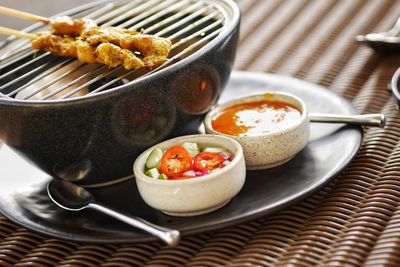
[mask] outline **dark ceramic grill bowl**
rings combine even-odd
[[[109,182],[132,174],[132,165],[136,157],[147,148],[170,137],[197,132],[203,116],[216,102],[229,77],[234,60],[239,31],[239,10],[232,0],[218,0],[229,18],[229,22],[217,36],[200,49],[179,61],[146,76],[141,77],[127,84],[91,95],[70,99],[46,101],[20,100],[4,97],[0,98],[0,139],[53,177],[64,179],[86,185]]]

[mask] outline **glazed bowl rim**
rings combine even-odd
[[[220,33],[213,39],[194,53],[176,62],[171,65],[143,77],[140,77],[126,84],[114,87],[107,90],[98,92],[94,95],[85,95],[77,98],[53,100],[49,101],[29,100],[22,100],[9,97],[0,97],[0,104],[12,106],[35,107],[51,107],[68,105],[69,106],[74,104],[78,105],[85,103],[107,98],[111,96],[122,95],[129,92],[131,90],[136,90],[134,88],[152,80],[156,80],[164,76],[168,76],[178,69],[183,69],[187,66],[205,56],[205,55],[219,46],[234,32],[239,29],[240,19],[240,11],[238,5],[232,0],[217,0],[222,2],[231,9],[232,14],[232,18],[230,19],[228,24],[225,24]],[[80,8],[82,9],[90,5],[81,5],[78,7],[59,14],[70,14]],[[107,1],[101,0],[90,4],[94,6],[109,2]]]
[[[398,68],[393,75],[392,79],[391,80],[391,88],[392,92],[394,95],[396,99],[396,101],[400,103],[400,90],[399,86],[400,80],[400,68]]]
[[[194,184],[203,183],[220,177],[230,170],[237,167],[241,160],[244,158],[243,149],[239,142],[232,138],[225,136],[210,134],[197,134],[191,135],[181,136],[166,140],[155,145],[146,150],[137,157],[134,163],[133,169],[134,171],[135,180],[138,179],[143,182],[147,184],[155,185],[160,186],[177,186],[189,184]],[[228,165],[215,172],[199,177],[185,179],[173,180],[160,180],[149,177],[144,174],[143,169],[144,163],[147,157],[153,149],[162,145],[166,145],[170,143],[182,142],[183,143],[187,141],[196,142],[194,141],[199,138],[206,138],[210,139],[210,144],[217,144],[218,139],[225,140],[230,143],[234,146],[236,151],[233,159]],[[231,151],[228,149],[231,153],[235,151]]]
[[[242,96],[228,101],[221,104],[217,105],[210,110],[205,117],[203,122],[206,129],[213,133],[213,134],[236,138],[243,140],[246,139],[250,140],[281,135],[294,130],[301,126],[303,123],[308,121],[308,110],[307,106],[303,100],[299,97],[291,93],[278,91],[264,91],[266,92]],[[299,120],[280,130],[268,132],[263,134],[245,136],[247,135],[232,135],[224,133],[219,132],[213,129],[211,122],[215,115],[226,108],[236,104],[245,103],[251,102],[252,100],[256,100],[261,97],[269,94],[276,95],[280,95],[285,97],[294,99],[300,103],[300,108],[302,109],[301,116]]]

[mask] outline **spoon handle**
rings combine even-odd
[[[355,115],[351,115],[331,114],[310,113],[309,116],[308,116],[311,122],[316,122],[339,123],[345,123],[359,125],[364,125],[373,126],[384,127],[386,120],[384,114],[375,114]]]
[[[388,31],[391,36],[397,36],[400,32],[400,18],[398,18],[396,22],[392,28]]]
[[[113,210],[97,203],[90,203],[87,208],[92,208],[115,218],[128,224],[138,228],[147,232],[159,238],[167,244],[171,246],[174,246],[178,244],[180,240],[180,235],[179,231],[159,226],[151,223],[140,218],[128,216]]]

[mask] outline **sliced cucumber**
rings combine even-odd
[[[157,179],[160,180],[168,180],[168,176],[163,173],[161,173],[158,177]]]
[[[227,150],[227,149],[219,147],[207,147],[202,151],[204,152],[219,153],[226,152]]]
[[[146,175],[152,178],[157,178],[161,175],[160,174],[157,168],[153,168],[149,169],[149,170],[145,172],[145,176]]]
[[[161,149],[159,148],[154,148],[149,155],[146,161],[146,167],[150,169],[153,168],[159,168],[162,156],[163,156],[163,153]]]
[[[196,156],[196,155],[201,152],[199,151],[201,150],[200,146],[196,143],[194,143],[186,142],[182,144],[182,147],[186,149],[192,157]]]

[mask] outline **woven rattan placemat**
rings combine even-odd
[[[354,41],[354,35],[375,31],[381,31],[389,29],[400,15],[400,1],[388,0],[285,0],[239,0],[239,4],[242,11],[241,39],[237,54],[236,69],[263,71],[288,75],[325,86],[349,100],[360,113],[384,113],[388,116],[386,129],[366,128],[363,144],[353,161],[340,176],[336,177],[324,188],[293,207],[261,219],[210,233],[186,237],[177,248],[168,248],[159,243],[115,245],[95,245],[70,242],[46,237],[23,228],[0,216],[0,266],[224,266],[333,266],[400,266],[400,116],[392,96],[387,87],[393,73],[400,64],[400,55],[380,55]]]

